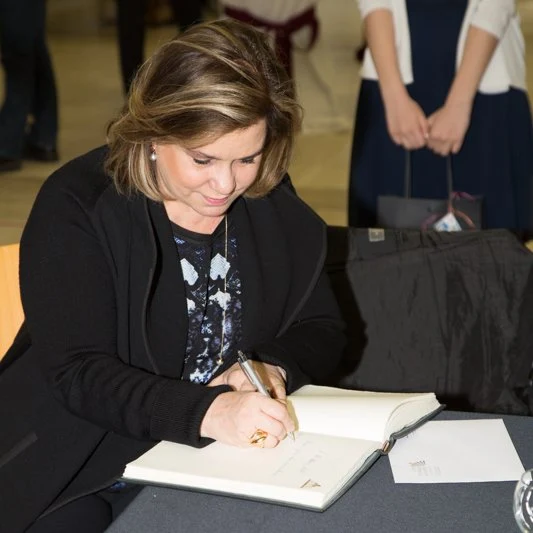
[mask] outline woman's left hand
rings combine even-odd
[[[272,397],[279,400],[285,400],[286,396],[286,373],[282,368],[270,364],[252,361],[254,368],[261,378],[266,386],[269,390]],[[255,391],[255,387],[250,382],[237,362],[210,381],[208,386],[229,385],[234,391]]]
[[[434,152],[443,156],[447,156],[451,153],[455,154],[459,152],[470,123],[471,105],[466,103],[461,104],[446,104],[435,112],[428,118],[429,128],[429,136],[427,142],[427,146]]]

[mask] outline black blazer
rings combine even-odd
[[[43,184],[21,238],[21,290],[26,322],[0,369],[0,512],[2,526],[12,533],[21,531],[39,516],[79,496],[107,487],[121,474],[125,464],[163,439],[200,447],[212,442],[199,437],[200,424],[213,399],[229,387],[207,387],[180,380],[185,351],[188,322],[182,275],[168,219],[162,205],[139,196],[129,198],[118,194],[102,167],[107,149],[99,148],[63,166]],[[255,350],[261,360],[279,365],[287,371],[289,391],[332,372],[339,361],[344,342],[342,324],[335,300],[322,271],[326,250],[325,225],[295,194],[287,181],[262,200],[237,199],[231,209],[238,244],[242,291],[243,319],[241,348]],[[222,370],[236,360],[226,360]]]

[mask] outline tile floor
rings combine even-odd
[[[321,38],[311,53],[297,52],[295,76],[300,97],[305,110],[304,130],[299,136],[291,172],[298,191],[329,224],[346,224],[346,193],[352,129],[356,95],[358,88],[358,68],[353,55],[360,38],[360,22],[354,0],[323,0],[317,4],[322,25]],[[115,35],[112,28],[105,28],[93,33],[78,35],[59,32],[56,24],[48,37],[55,67],[60,99],[60,134],[59,147],[62,158],[60,164],[104,142],[106,122],[122,105],[122,100]],[[0,174],[0,244],[17,242],[36,194],[44,179],[56,168],[57,164],[26,163],[20,172]],[[527,44],[533,51],[533,3],[529,0],[519,1]],[[173,26],[149,29],[147,51],[152,50],[161,42],[173,35]],[[533,52],[529,51],[527,57],[530,86],[533,87]]]

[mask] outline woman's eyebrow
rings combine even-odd
[[[206,159],[215,160],[219,160],[220,158],[207,154],[201,151],[197,150],[189,149],[191,150],[188,150],[190,154],[196,157],[200,157]],[[260,147],[262,148],[250,155],[242,157],[236,158],[239,160],[251,159],[256,157],[262,153],[264,149],[264,147]]]

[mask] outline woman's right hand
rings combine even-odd
[[[427,118],[418,103],[410,97],[406,91],[399,94],[384,98],[388,133],[393,141],[408,150],[420,149],[426,145],[429,133],[429,126]]]
[[[295,430],[295,425],[290,416],[285,402],[273,399],[257,392],[239,391],[234,391],[221,394],[217,396],[207,411],[202,422],[200,430],[201,436],[211,438],[234,446],[245,447],[251,446],[250,437],[259,429],[269,433],[263,444],[265,448],[273,448],[286,437],[287,433]]]

